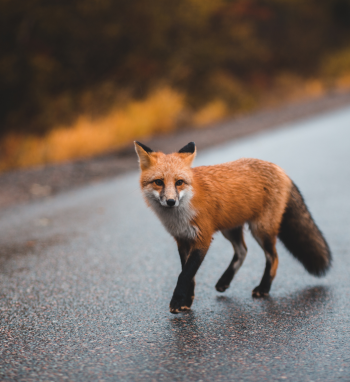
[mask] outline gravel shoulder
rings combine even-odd
[[[26,203],[36,200],[50,197],[58,193],[119,175],[137,168],[137,162],[133,147],[130,145],[125,148],[92,158],[73,161],[65,163],[37,167],[28,169],[11,171],[0,174],[0,209],[4,209],[20,203]],[[195,141],[199,150],[218,145],[229,140],[233,140],[256,133],[277,128],[292,122],[343,107],[350,104],[350,92],[333,92],[316,99],[305,100],[274,108],[257,111],[251,114],[233,118],[200,129],[189,128],[164,135],[141,140],[153,148],[168,152],[177,150],[190,141]]]

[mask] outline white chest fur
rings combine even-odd
[[[176,238],[181,238],[194,239],[197,235],[197,227],[191,225],[191,221],[196,214],[190,203],[190,195],[183,197],[178,207],[168,208],[162,206],[159,202],[153,198],[148,198],[149,201],[152,208],[159,218],[166,229],[170,234]]]
[[[197,234],[197,229],[189,223],[194,216],[194,214],[187,210],[181,207],[181,206],[174,208],[166,208],[161,206],[157,206],[157,208],[153,208],[157,215],[160,219],[164,226],[171,235],[175,237],[181,238],[185,238],[194,239]]]

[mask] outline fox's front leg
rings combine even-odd
[[[191,243],[189,240],[177,239],[178,249],[180,257],[182,269],[183,270],[184,268],[190,253],[191,249]],[[185,300],[184,310],[189,309],[190,309],[194,299],[195,281],[195,277],[193,277],[190,284]]]
[[[186,243],[179,245],[178,241],[180,255],[182,266],[182,271],[179,276],[177,284],[170,303],[170,312],[175,314],[181,311],[189,310],[192,304],[194,297],[194,292],[195,282],[194,278],[208,250],[209,246],[201,246],[199,247],[194,244]]]

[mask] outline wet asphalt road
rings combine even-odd
[[[251,299],[251,290],[259,283],[264,267],[264,255],[247,230],[248,257],[230,287],[224,294],[217,293],[213,287],[232,258],[231,244],[217,234],[210,250],[197,275],[196,298],[191,312],[177,315],[168,313],[168,306],[180,269],[180,264],[175,243],[144,203],[138,188],[138,174],[134,172],[109,181],[57,196],[51,199],[2,211],[0,218],[0,316],[1,344],[0,379],[18,381],[142,381],[278,381],[350,381],[350,108],[299,123],[199,153],[195,165],[219,163],[242,157],[255,157],[272,161],[283,167],[300,188],[315,219],[328,240],[334,256],[333,268],[325,278],[318,279],[310,275],[279,244],[280,266],[269,297],[262,300]]]

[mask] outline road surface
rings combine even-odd
[[[217,234],[210,250],[197,275],[196,298],[191,312],[177,315],[169,314],[168,306],[180,269],[180,263],[175,244],[143,201],[139,189],[137,172],[128,173],[112,180],[64,193],[47,200],[3,210],[0,217],[0,316],[1,344],[0,379],[4,381],[142,381],[350,381],[350,108],[347,108],[252,137],[233,142],[199,153],[194,165],[219,163],[242,157],[254,157],[272,161],[284,168],[301,190],[314,217],[329,242],[334,258],[333,266],[327,277],[319,279],[307,274],[300,264],[279,244],[280,266],[269,297],[261,300],[252,299],[251,290],[259,283],[264,267],[264,255],[246,229],[248,256],[230,288],[223,294],[216,293],[214,286],[231,259],[232,253],[230,243]]]

